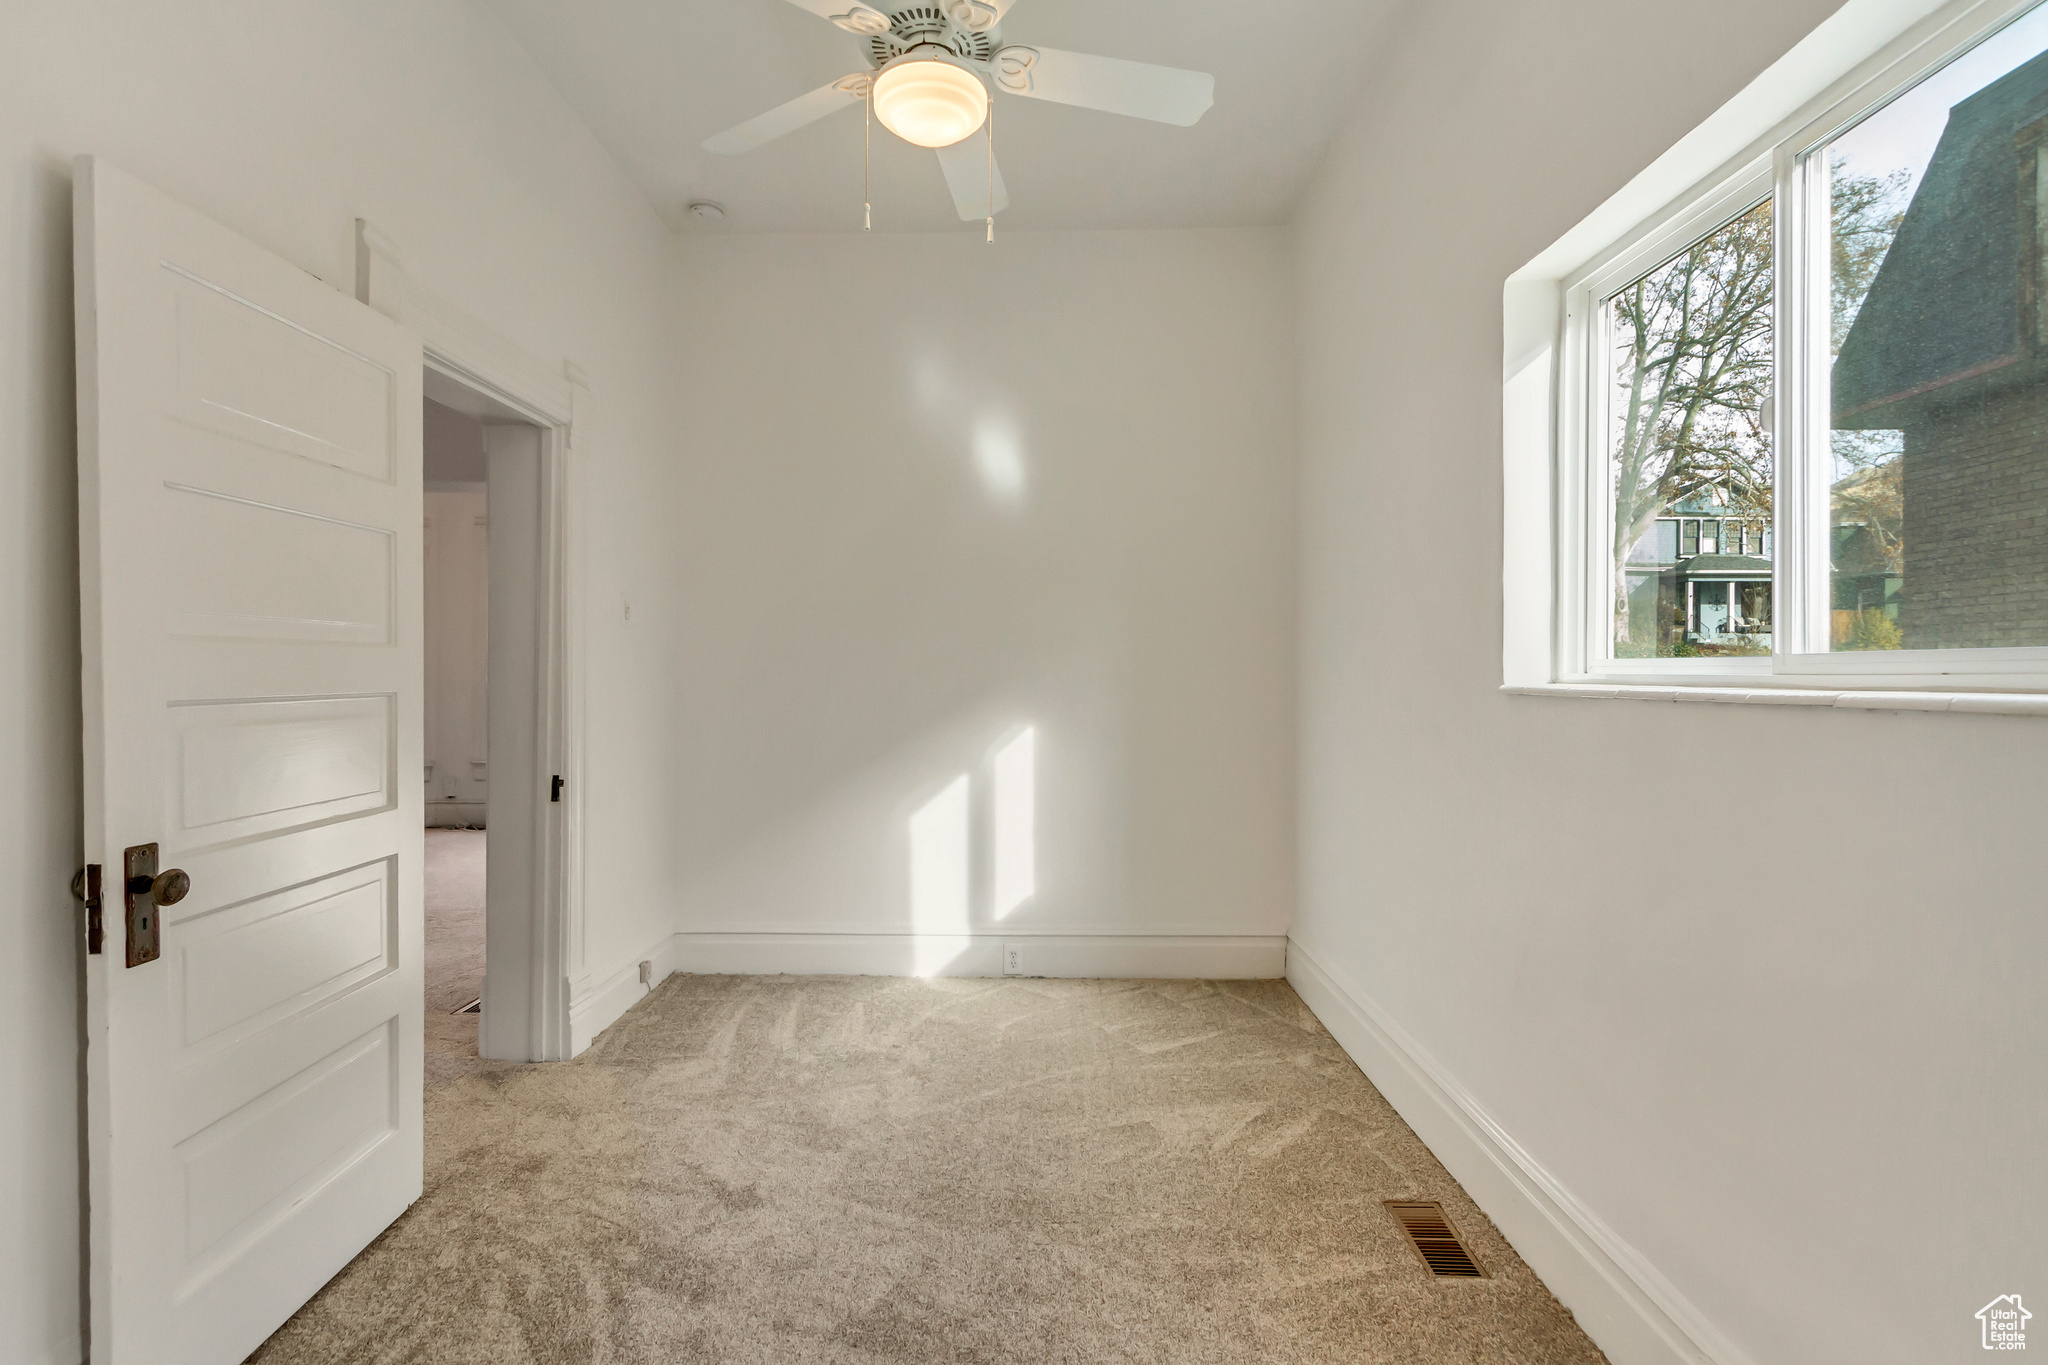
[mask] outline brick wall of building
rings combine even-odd
[[[1907,431],[1904,473],[1903,578],[1898,621],[1907,649],[2048,645],[2048,391],[2031,385],[1952,408]]]

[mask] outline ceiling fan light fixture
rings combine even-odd
[[[988,116],[989,94],[980,77],[957,62],[936,56],[922,56],[919,50],[895,61],[874,79],[873,96],[875,117],[891,132],[917,146],[936,149],[954,145],[976,132]]]

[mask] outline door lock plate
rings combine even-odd
[[[87,916],[87,952],[93,956],[103,952],[102,872],[100,864],[88,864],[73,876],[72,895],[83,903]]]
[[[160,955],[160,909],[150,894],[158,871],[159,848],[156,843],[128,847],[124,853],[124,898],[126,910],[126,967],[133,968],[158,959]]]

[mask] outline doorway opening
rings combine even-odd
[[[563,1055],[547,1033],[558,953],[546,951],[542,883],[560,789],[551,755],[544,675],[551,644],[549,430],[486,389],[435,368],[430,357],[423,384],[423,720],[426,1084],[432,1086],[499,1063],[547,1060]]]
[[[488,462],[482,418],[429,398],[423,402],[423,538],[425,921],[426,1084],[431,1086],[480,1068],[479,1029],[485,963],[489,770],[488,709]]]

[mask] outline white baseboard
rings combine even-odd
[[[1282,936],[978,934],[956,935],[776,933],[691,933],[671,935],[606,976],[573,983],[570,1013],[572,1057],[652,990],[639,979],[639,961],[651,960],[654,986],[676,972],[704,975],[837,975],[1002,977],[1004,944],[1017,944],[1022,951],[1021,976],[1068,978],[1278,979],[1285,975],[1288,941]]]
[[[425,824],[427,828],[444,829],[481,829],[485,826],[487,806],[481,802],[446,800],[428,800],[425,804]]]
[[[677,969],[675,956],[676,936],[670,934],[603,978],[573,983],[569,1014],[571,1031],[570,1056],[580,1055],[593,1039]],[[639,963],[644,960],[652,962],[652,983],[640,981]]]
[[[571,1056],[576,1055],[652,989],[639,980],[638,962],[651,960],[654,986],[676,972],[704,975],[836,975],[1000,977],[1006,942],[1021,947],[1023,976],[1074,978],[1278,979],[1285,975],[1287,940],[1281,936],[1047,934],[1034,932],[940,936],[893,933],[686,933],[671,935],[606,976],[571,983]]]
[[[1585,1206],[1486,1113],[1473,1096],[1375,1004],[1297,940],[1288,941],[1287,978],[1301,998],[1615,1365],[1753,1365],[1749,1358],[1720,1332],[1648,1261]]]
[[[676,971],[712,975],[832,975],[1002,977],[1004,943],[1020,946],[1022,976],[1079,978],[1278,979],[1285,974],[1286,939],[1281,936],[978,934],[951,936],[893,934],[739,933],[687,933],[674,936]]]

